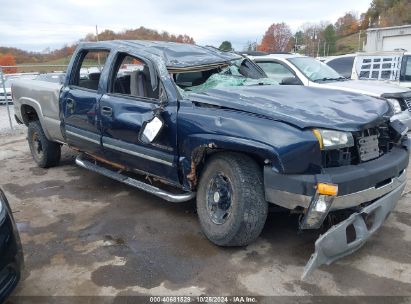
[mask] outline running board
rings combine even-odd
[[[170,202],[179,203],[188,201],[194,198],[196,194],[195,192],[188,192],[180,194],[174,194],[163,190],[159,188],[140,181],[121,174],[117,173],[88,161],[81,158],[81,156],[77,156],[75,161],[78,166],[82,167],[118,181],[139,189],[154,195]]]

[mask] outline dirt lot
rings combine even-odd
[[[38,168],[32,161],[24,135],[2,136],[0,138],[0,183],[12,205],[21,235],[25,253],[27,277],[19,286],[16,295],[217,295],[411,295],[411,194],[409,185],[396,209],[382,228],[360,251],[330,266],[320,267],[308,281],[303,282],[299,279],[305,264],[313,250],[313,243],[318,235],[312,233],[296,234],[296,217],[270,214],[262,235],[257,242],[245,248],[220,248],[212,244],[202,235],[193,203],[172,204],[117,182],[75,166],[73,153],[65,148],[61,166],[46,170]]]

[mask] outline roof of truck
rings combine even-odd
[[[89,42],[84,42],[80,43],[80,47],[86,47],[90,46],[114,49],[120,49],[125,50],[130,49],[134,50],[139,49],[160,58],[164,61],[167,68],[183,68],[197,66],[209,65],[223,63],[243,57],[233,53],[221,51],[213,47],[173,42],[138,40],[111,40],[113,41]]]

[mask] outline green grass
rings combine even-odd
[[[350,53],[354,53],[358,51],[358,33],[354,33],[356,34],[349,35],[341,38],[337,40],[336,44],[337,48],[335,55],[345,54]],[[362,32],[361,37],[360,50],[362,50],[363,41],[365,41],[365,34],[366,33]]]
[[[68,65],[71,58],[71,56],[70,56],[58,59],[40,63],[22,63],[17,65],[17,66],[28,65],[31,67],[18,67],[18,71],[16,72],[38,72],[43,73],[55,71],[61,71],[65,70],[65,67],[61,66],[62,67],[46,67],[43,65],[63,65],[67,66]]]

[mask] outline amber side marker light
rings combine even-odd
[[[317,192],[322,195],[335,196],[337,196],[338,190],[338,185],[323,183],[317,183]]]

